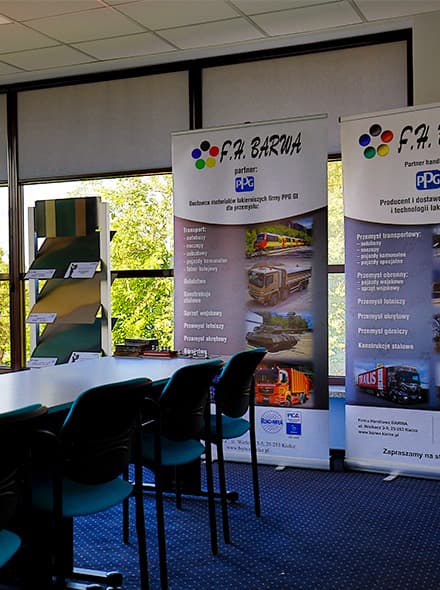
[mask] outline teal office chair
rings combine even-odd
[[[224,454],[223,449],[223,440],[237,438],[249,431],[253,484],[255,514],[259,517],[261,513],[255,428],[254,381],[254,372],[263,359],[267,351],[260,347],[239,352],[232,356],[225,365],[213,385],[216,412],[211,417],[210,425],[211,429],[210,437],[217,449],[219,480],[222,514],[222,520],[224,539],[226,543],[231,543],[228,512]],[[243,416],[249,411],[248,420]]]
[[[209,395],[211,382],[219,372],[223,364],[221,360],[212,360],[183,367],[175,372],[163,387],[155,401],[146,399],[146,406],[156,405],[157,420],[145,425],[142,439],[142,464],[154,472],[161,585],[162,590],[167,590],[168,584],[163,495],[162,469],[171,467],[175,468],[175,485],[177,507],[181,506],[181,494],[178,467],[190,464],[205,454],[208,497],[208,505],[212,554],[218,553],[214,498],[214,490],[212,474],[212,466],[209,430]],[[206,432],[206,446],[200,442],[201,433]],[[150,410],[145,415],[150,416]]]
[[[82,393],[73,404],[58,432],[44,431],[37,443],[42,456],[41,467],[34,473],[32,491],[32,505],[36,512],[48,516],[52,526],[52,569],[51,576],[55,581],[55,587],[65,588],[67,578],[76,578],[76,572],[70,567],[73,563],[66,554],[63,539],[65,528],[62,523],[71,522],[73,518],[103,511],[124,501],[131,495],[135,495],[136,517],[141,585],[142,590],[148,590],[149,586],[142,487],[142,467],[140,459],[141,441],[141,410],[143,399],[148,394],[151,384],[151,380],[140,378],[92,388]],[[132,461],[136,472],[133,484],[120,477]],[[121,586],[119,576],[105,580],[106,587]],[[90,572],[81,572],[81,578],[95,579]],[[96,581],[102,580],[101,572]],[[49,451],[50,461],[46,458]]]
[[[7,528],[11,523],[21,506],[25,511],[27,507],[26,497],[29,481],[27,480],[31,443],[30,437],[34,428],[40,424],[40,420],[47,412],[47,408],[39,403],[10,412],[0,414],[0,447],[3,451],[0,461],[0,568],[6,565],[19,550],[22,543],[21,537],[15,532]]]

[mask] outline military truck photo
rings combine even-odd
[[[280,301],[286,300],[290,294],[307,288],[312,274],[312,268],[298,265],[289,268],[282,264],[272,265],[263,263],[252,266],[248,271],[248,287],[249,295],[255,300],[262,304],[274,306]]]

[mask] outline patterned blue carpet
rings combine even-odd
[[[410,590],[440,590],[440,514],[438,508],[440,497],[440,483],[436,481],[401,477],[386,483],[383,475],[358,472],[332,472],[287,468],[279,472],[270,466],[260,466],[263,516],[258,520],[253,514],[250,465],[230,463],[227,471],[229,488],[239,491],[239,501],[229,507],[233,545],[227,546],[221,540],[219,556],[211,556],[206,501],[198,499],[184,499],[183,511],[176,510],[173,499],[166,498],[166,519],[170,590],[207,590],[213,588],[224,590]],[[124,590],[139,590],[138,566],[134,528],[131,534],[132,544],[126,547],[122,542],[120,509],[113,509],[98,516],[77,519],[75,529],[75,562],[77,566],[106,570],[118,570],[124,573]],[[145,498],[151,590],[160,589],[155,529],[154,497],[147,494]]]

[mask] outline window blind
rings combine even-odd
[[[19,178],[24,180],[153,169],[168,167],[171,163],[170,134],[175,131],[188,129],[189,120],[187,72],[183,71],[117,80],[42,89],[21,91],[18,96]]]
[[[339,116],[379,111],[407,105],[407,57],[405,40],[351,48],[217,67],[207,68],[203,71],[203,123],[205,127],[287,118],[304,115],[328,113],[329,134],[328,141],[328,154],[340,153]]]

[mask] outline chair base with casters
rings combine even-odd
[[[64,479],[62,488],[63,502],[63,520],[59,523],[58,544],[64,540],[63,547],[59,546],[57,560],[60,571],[59,575],[60,579],[53,584],[63,589],[88,590],[117,590],[123,585],[123,575],[119,572],[108,572],[99,570],[74,567],[74,562],[71,541],[73,534],[72,519],[103,511],[122,502],[133,494],[132,485],[120,478],[106,484],[92,485],[87,485]],[[34,479],[33,486],[33,506],[40,514],[39,529],[52,526],[50,519],[43,516],[51,513],[53,509],[52,483],[48,478],[40,482]],[[45,571],[40,570],[41,582],[52,584],[52,564],[48,562]],[[55,554],[54,548],[46,546],[41,549],[47,556]],[[102,502],[101,498],[106,498],[107,502]]]
[[[95,570],[89,570],[82,568],[74,568],[74,576],[76,581],[68,581],[65,586],[65,590],[121,590],[123,583],[123,575],[119,572],[107,572]],[[79,581],[84,579],[84,582]]]
[[[54,549],[46,535],[42,536],[37,533],[37,537],[30,540],[31,556],[28,561],[30,565],[28,573],[26,571],[24,590],[30,590],[60,588],[64,590],[119,590],[123,585],[123,574],[119,571],[106,571],[95,568],[75,567],[72,543],[73,537],[73,518],[64,518],[58,529],[58,560],[57,567],[60,574],[58,578],[54,575],[53,566],[53,559]],[[49,531],[53,525],[47,515],[39,514],[33,516],[33,527],[38,531]]]

